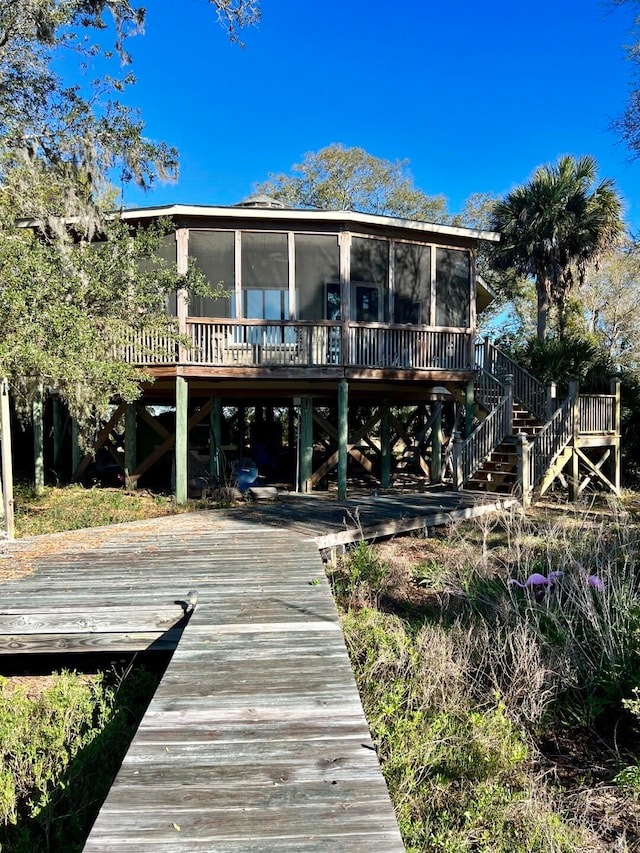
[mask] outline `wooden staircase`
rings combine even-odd
[[[620,494],[620,380],[612,379],[609,394],[580,394],[578,383],[569,383],[569,394],[560,404],[552,385],[546,387],[486,339],[475,345],[476,377],[474,383],[474,413],[480,422],[465,439],[454,433],[453,456],[453,489],[467,489],[507,494],[517,491],[524,504],[530,502],[533,494],[543,494],[556,479],[567,489],[572,501],[594,481],[615,494]],[[483,419],[477,404],[483,404],[490,410]],[[527,441],[518,440],[522,433],[528,437]]]
[[[513,407],[513,434],[508,436],[498,445],[466,484],[466,488],[471,490],[509,494],[513,493],[518,483],[518,469],[517,434],[524,433],[531,438],[542,428],[541,422],[525,409],[521,404],[514,402]]]

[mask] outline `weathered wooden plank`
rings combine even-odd
[[[0,613],[0,636],[11,632],[28,633],[51,633],[126,632],[165,631],[173,627],[184,618],[184,612],[182,608],[173,604],[165,607],[131,606],[109,607],[100,606],[78,612],[77,606],[66,612],[55,609],[35,609],[32,604],[30,609],[20,610],[3,609]],[[29,609],[29,604],[25,602],[25,607]]]
[[[0,670],[2,658],[11,657],[17,655],[91,652],[95,653],[110,652],[124,652],[129,653],[148,650],[159,651],[170,651],[176,648],[182,632],[180,629],[171,629],[165,632],[144,632],[122,633],[117,632],[56,634],[0,634]]]

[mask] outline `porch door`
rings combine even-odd
[[[377,286],[365,284],[354,284],[354,297],[355,318],[356,322],[379,322],[381,318],[380,292]]]

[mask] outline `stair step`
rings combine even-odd
[[[489,481],[477,481],[472,478],[465,487],[470,490],[506,494],[511,494],[513,491],[513,484],[500,483]]]
[[[490,459],[485,461],[479,470],[508,473],[517,471],[517,463],[497,461]]]
[[[487,470],[484,468],[480,468],[474,475],[472,479],[484,482],[494,482],[498,483],[507,482],[515,482],[517,478],[517,472],[511,471],[499,471]]]

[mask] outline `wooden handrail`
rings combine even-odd
[[[533,415],[541,421],[546,420],[547,395],[545,386],[529,372],[501,351],[487,338],[481,344],[476,342],[475,349],[476,365],[489,373],[499,381],[504,383],[504,379],[508,374],[513,376],[514,399],[520,403]]]
[[[510,401],[508,396],[503,396],[497,405],[470,435],[467,439],[460,441],[454,441],[453,453],[454,483],[454,489],[462,488],[472,477],[491,453],[511,431]]]

